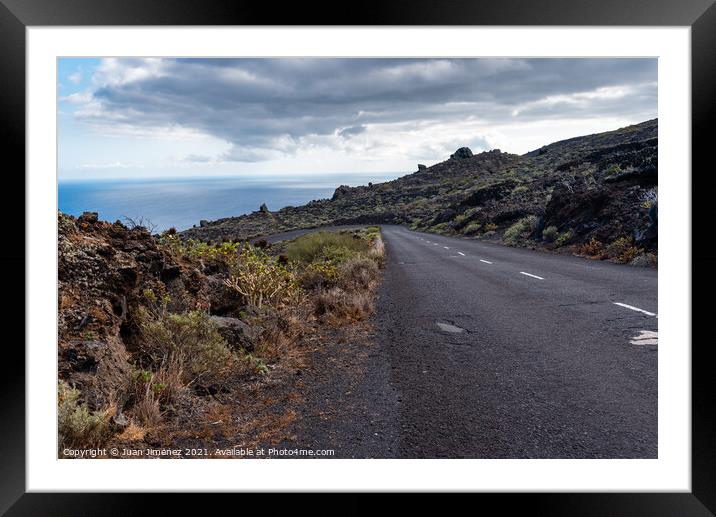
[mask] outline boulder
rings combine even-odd
[[[128,381],[131,377],[132,370],[127,352],[124,345],[119,337],[111,336],[102,341],[89,339],[85,340],[75,340],[60,343],[58,358],[58,371],[60,378],[81,391],[82,397],[86,402],[91,410],[101,409],[113,401],[121,406],[124,402],[123,398],[125,394]]]
[[[199,225],[202,228],[207,227],[209,225],[209,221],[205,220],[200,220]]]
[[[467,147],[462,147],[458,149],[450,156],[450,159],[457,160],[466,159],[472,157],[473,155],[472,151]]]
[[[418,171],[423,171],[427,169],[426,165],[422,164],[418,164]]]
[[[264,213],[269,212],[269,210],[266,204],[267,203],[262,203],[259,209],[259,211]]]
[[[262,330],[260,327],[251,325],[237,318],[217,316],[211,316],[211,320],[217,327],[219,332],[231,348],[238,351],[243,349],[248,352],[253,352],[255,344],[260,337]]]
[[[224,283],[222,278],[218,275],[214,276],[207,276],[208,298],[211,314],[219,316],[223,316],[233,314],[238,314],[238,310],[244,306],[241,295],[234,290],[227,287]]]

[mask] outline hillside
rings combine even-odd
[[[403,224],[419,230],[499,241],[506,244],[554,249],[561,248],[582,254],[626,262],[638,261],[654,263],[657,246],[657,150],[658,121],[655,119],[613,131],[574,138],[547,145],[521,156],[494,150],[474,155],[468,148],[461,148],[448,159],[430,167],[419,166],[417,171],[392,181],[356,187],[339,186],[331,199],[316,200],[300,207],[286,207],[273,213],[265,209],[246,215],[207,222],[181,233],[182,237],[214,242],[245,239],[289,230],[327,225],[362,223],[378,224],[382,223]]]

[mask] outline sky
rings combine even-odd
[[[494,149],[521,154],[562,139],[615,129],[657,117],[657,60],[649,58],[553,59],[432,58],[428,59],[242,58],[175,59],[161,58],[63,58],[58,61],[58,154],[60,179],[137,178],[232,175],[271,177],[336,173],[414,172],[418,163],[429,165],[445,160],[458,148],[466,145],[476,152]]]

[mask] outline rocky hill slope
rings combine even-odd
[[[420,230],[500,241],[507,244],[569,249],[580,253],[627,262],[647,253],[652,261],[657,247],[657,145],[658,123],[656,119],[613,131],[556,142],[521,156],[494,150],[474,155],[468,148],[460,148],[447,160],[429,167],[419,165],[417,171],[392,181],[356,187],[339,186],[331,199],[316,200],[300,207],[287,207],[274,212],[263,209],[251,214],[208,222],[181,233],[183,237],[209,241],[238,240],[294,229],[327,225],[361,223],[382,223],[405,224]]]
[[[146,228],[101,221],[95,212],[86,212],[78,218],[58,213],[58,426],[61,457],[75,457],[75,450],[109,444],[134,450],[148,445],[175,448],[183,446],[220,449],[238,444],[271,443],[296,416],[293,407],[298,399],[296,376],[309,367],[312,350],[335,341],[335,332],[368,332],[357,327],[373,310],[373,300],[383,262],[383,247],[378,228],[316,233],[273,245],[264,241],[254,244],[229,242],[214,246],[178,239],[172,230],[155,238]]]

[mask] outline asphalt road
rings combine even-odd
[[[388,451],[391,457],[514,458],[652,458],[657,456],[657,271],[410,231],[400,226],[382,226],[389,261],[379,296],[376,326],[379,341],[374,363],[387,363],[388,375],[378,375],[363,388],[367,397],[375,397],[375,404],[368,403],[374,421],[384,423],[359,455],[375,456],[371,449]]]

